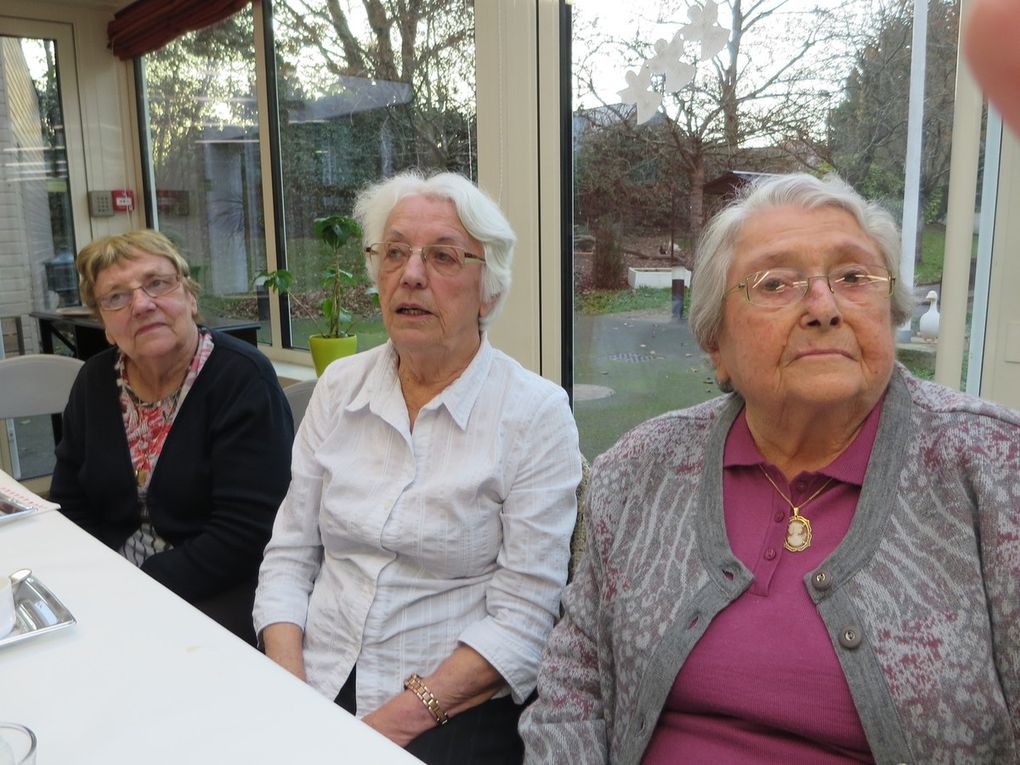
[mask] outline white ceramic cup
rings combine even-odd
[[[28,728],[16,723],[0,722],[0,765],[33,765],[36,761],[36,739],[34,733]]]
[[[0,575],[0,638],[4,637],[11,632],[14,627],[16,621],[13,588],[10,578],[7,576]]]

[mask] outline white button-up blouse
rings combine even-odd
[[[479,652],[504,677],[515,700],[521,702],[534,688],[540,655],[559,608],[576,514],[575,492],[581,473],[576,427],[564,391],[491,347],[486,338],[464,373],[418,413],[412,433],[396,370],[397,356],[391,343],[331,364],[317,384],[294,444],[291,485],[279,511],[260,573],[254,613],[256,632],[275,622],[295,623],[304,630],[304,661],[308,682],[332,700],[357,664],[357,709],[360,716],[371,712],[400,692],[410,673],[429,674],[462,642]]]

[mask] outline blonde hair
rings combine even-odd
[[[191,277],[189,265],[166,236],[152,229],[140,229],[121,234],[99,238],[82,248],[75,261],[79,277],[79,290],[83,303],[98,315],[95,285],[98,275],[107,268],[124,260],[135,260],[146,253],[167,259],[173,266],[185,290],[196,298],[198,294],[200,285]]]

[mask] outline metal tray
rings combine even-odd
[[[12,499],[7,498],[4,494],[0,493],[0,524],[15,520],[35,512],[35,508],[29,507],[16,502]]]
[[[13,631],[0,639],[0,648],[67,627],[75,623],[75,618],[61,602],[34,576],[30,575],[16,587],[14,593],[16,621]]]

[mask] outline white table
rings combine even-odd
[[[38,765],[199,764],[232,765],[310,763],[419,763],[415,758],[363,724],[167,590],[55,511],[40,513],[0,526],[0,575],[26,566],[73,613],[77,625],[0,649],[0,719],[19,722],[33,729],[39,739]]]

